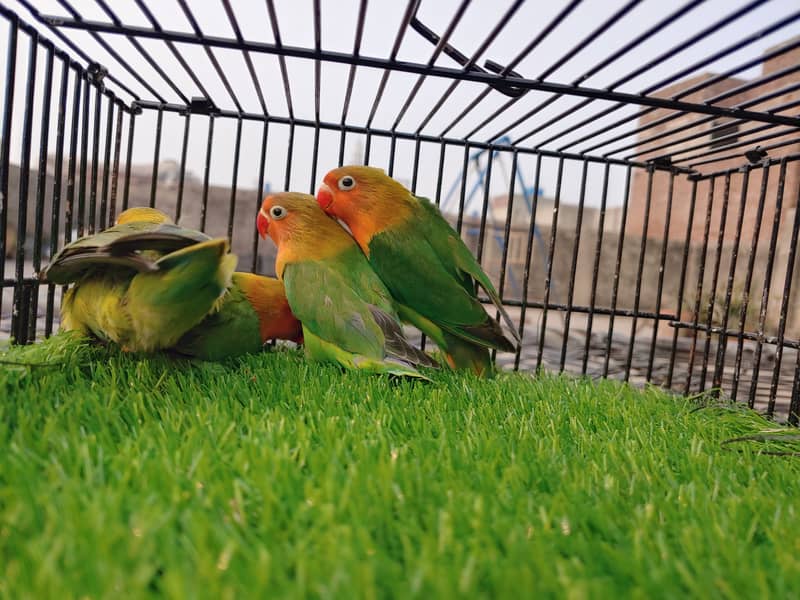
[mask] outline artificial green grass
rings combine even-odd
[[[763,455],[764,449],[791,448],[791,442],[722,444],[726,440],[772,426],[752,412],[724,409],[695,410],[696,403],[611,382],[596,383],[551,376],[502,375],[487,382],[465,374],[439,373],[432,384],[341,372],[337,367],[306,363],[297,351],[278,351],[217,364],[128,356],[103,349],[90,350],[55,341],[33,349],[15,349],[5,358],[38,362],[61,356],[65,363],[56,367],[0,367],[0,595],[7,598],[210,597],[568,597],[572,598],[799,597],[800,588],[800,458]]]

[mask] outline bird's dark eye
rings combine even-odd
[[[347,191],[351,190],[355,187],[356,183],[353,177],[349,176],[345,176],[338,180],[338,188],[343,191]]]
[[[288,213],[286,209],[282,206],[276,205],[271,208],[269,212],[272,219],[277,220],[283,219]]]

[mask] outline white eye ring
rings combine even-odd
[[[270,217],[274,220],[281,220],[287,216],[288,212],[285,208],[279,205],[274,205],[276,206],[271,207],[269,211]]]
[[[337,185],[339,189],[343,191],[347,191],[351,190],[355,187],[356,183],[353,177],[346,175],[339,179]]]

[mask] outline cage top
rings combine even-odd
[[[756,162],[800,149],[800,8],[793,0],[714,1],[692,0],[679,4],[644,0],[535,2],[522,0],[495,2],[412,0],[405,5],[381,0],[325,3],[321,0],[252,2],[225,0],[190,4],[183,0],[87,0],[15,0],[0,9],[9,26],[66,52],[92,83],[103,86],[131,110],[152,109],[308,124],[426,140],[466,140],[479,144],[643,163],[692,172],[716,168],[733,160]]]

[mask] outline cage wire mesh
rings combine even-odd
[[[496,356],[501,367],[525,370],[548,369],[657,384],[685,394],[714,390],[797,424],[800,408],[800,291],[795,284],[800,188],[800,8],[790,0],[654,2],[479,2],[461,1],[255,2],[120,1],[16,0],[0,6],[2,104],[0,154],[0,336],[23,344],[56,331],[61,288],[40,283],[36,274],[61,245],[110,225],[121,210],[134,205],[157,206],[185,225],[230,238],[241,268],[271,274],[275,249],[258,240],[253,220],[265,190],[314,191],[327,169],[360,162],[381,167],[412,190],[435,200],[488,272],[517,323],[524,342],[515,354]]]

